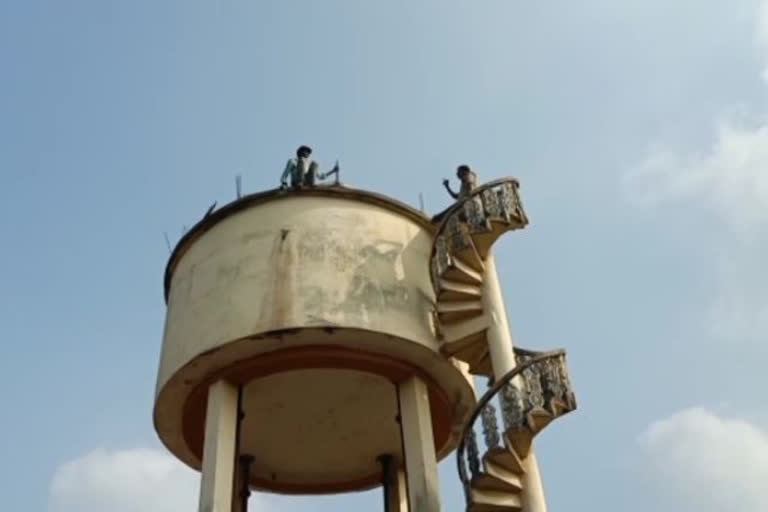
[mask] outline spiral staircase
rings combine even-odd
[[[508,231],[525,227],[528,221],[519,198],[517,180],[507,178],[490,182],[473,190],[470,196],[460,200],[452,207],[441,215],[442,221],[437,230],[431,258],[431,276],[436,295],[436,310],[438,335],[442,340],[441,350],[444,355],[453,357],[467,363],[471,373],[491,377],[492,373],[486,333],[491,320],[484,310],[481,298],[485,266],[491,247],[497,238]]]
[[[524,491],[526,463],[534,436],[554,419],[577,408],[568,375],[564,350],[538,353],[515,348],[516,368],[494,381],[487,334],[492,321],[482,302],[486,263],[495,240],[507,231],[524,228],[528,222],[518,194],[518,182],[510,177],[481,185],[442,214],[431,256],[431,276],[436,295],[436,324],[443,354],[465,362],[472,374],[489,377],[492,386],[480,399],[464,429],[457,453],[459,475],[464,488],[468,512],[518,512],[524,510]],[[478,433],[482,436],[484,443],[482,454],[477,441]]]
[[[529,456],[533,438],[554,419],[574,410],[577,406],[569,379],[564,351],[534,352],[516,349],[517,366],[494,384],[480,399],[463,432],[457,452],[458,471],[464,490],[468,512],[519,512],[524,510],[524,487],[526,468],[525,459]],[[480,435],[484,444],[479,445],[477,439]]]

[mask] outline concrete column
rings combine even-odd
[[[220,380],[209,386],[206,418],[199,508],[199,512],[232,512],[234,475],[236,460],[236,445],[238,414],[238,388],[227,381]]]
[[[248,512],[248,502],[251,492],[249,487],[250,473],[251,468],[254,458],[249,455],[238,455],[235,470],[235,482],[233,490],[233,501],[232,512]],[[240,437],[240,430],[238,427],[238,440]],[[239,453],[239,442],[238,447],[237,453]],[[242,422],[242,418],[240,418],[240,425]]]
[[[392,492],[392,502],[394,509],[392,512],[409,512],[407,488],[405,473],[402,469],[398,469],[395,476],[395,480]]]
[[[487,335],[493,371],[496,378],[500,377],[515,367],[516,362],[513,350],[513,343],[503,298],[499,282],[493,255],[489,254],[485,261],[485,274],[483,279],[482,294],[481,298],[484,310],[491,320]]]
[[[398,384],[398,395],[402,441],[405,463],[405,479],[407,483],[408,507],[409,512],[440,512],[440,505],[437,464],[427,388],[422,380],[414,376]]]
[[[487,335],[492,366],[495,377],[497,380],[517,366],[513,350],[513,342],[493,255],[489,254],[485,262],[485,274],[483,282],[482,299],[484,311],[490,316],[491,322]],[[529,455],[523,462],[526,472],[522,478],[522,512],[546,512],[547,508],[540,474],[537,462],[532,447]]]
[[[405,472],[398,467],[397,461],[393,460],[388,473],[385,477],[388,485],[386,501],[388,505],[386,512],[408,512],[408,501]]]

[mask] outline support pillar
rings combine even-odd
[[[234,490],[235,496],[233,503],[232,512],[248,512],[248,501],[251,494],[249,482],[250,482],[251,467],[254,461],[254,457],[249,455],[240,455],[237,460],[237,464],[235,469],[236,473],[236,478]]]
[[[391,505],[391,512],[409,512],[407,488],[405,473],[403,469],[398,468],[394,471],[392,485],[390,489],[390,494],[389,501]]]
[[[199,512],[231,512],[233,503],[233,487],[235,476],[238,412],[238,388],[227,381],[220,380],[209,386],[205,428],[199,508]]]
[[[512,338],[494,259],[490,253],[485,261],[485,272],[482,291],[482,301],[484,310],[491,320],[487,333],[490,356],[495,379],[498,379],[513,369],[516,365]],[[540,473],[532,447],[528,456],[523,462],[525,473],[522,477],[522,512],[546,512],[547,508]]]
[[[408,512],[408,500],[406,484],[405,473],[399,466],[399,462],[391,455],[383,455],[378,460],[382,465],[383,475],[385,512]]]
[[[414,376],[398,384],[398,397],[403,451],[405,459],[405,480],[407,484],[408,508],[409,512],[440,512],[440,506],[437,464],[428,395],[426,384],[418,377]]]

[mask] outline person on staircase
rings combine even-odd
[[[477,187],[477,176],[468,165],[463,164],[457,167],[457,176],[460,181],[460,187],[458,193],[457,193],[452,190],[448,179],[443,179],[443,185],[454,200],[460,201],[470,195],[472,191]],[[432,217],[432,222],[435,223],[440,222],[448,211],[450,211],[453,206],[452,206]]]
[[[458,166],[456,174],[460,181],[460,186],[458,194],[452,190],[448,179],[443,179],[443,184],[448,192],[454,199],[459,200],[463,199],[469,196],[471,192],[477,185],[477,176],[468,165],[463,164]]]

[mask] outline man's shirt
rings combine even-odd
[[[474,188],[476,188],[477,178],[474,172],[470,172],[466,180],[461,182],[460,189],[458,194],[458,198],[462,199],[469,196]]]
[[[290,158],[287,163],[281,178],[281,183],[287,183],[289,176],[291,179],[291,183],[293,184],[302,182],[305,174],[307,173],[312,163],[311,159],[305,158],[297,158]]]

